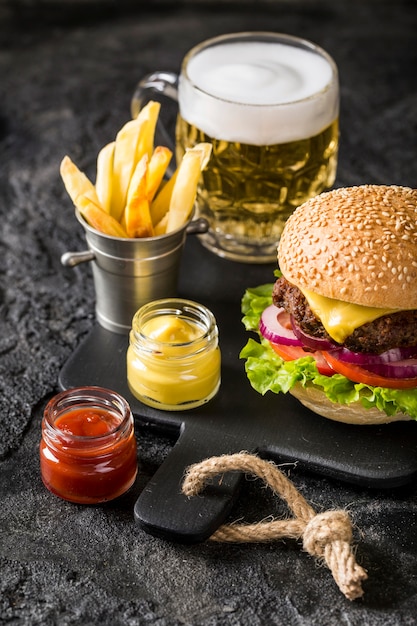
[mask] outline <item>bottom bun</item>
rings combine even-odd
[[[298,383],[289,392],[295,397],[306,407],[317,414],[335,421],[351,424],[366,425],[384,424],[396,421],[408,421],[413,419],[408,415],[403,413],[399,413],[389,416],[375,407],[367,409],[358,401],[345,405],[340,404],[330,401],[324,393],[319,389],[315,387],[304,387]]]

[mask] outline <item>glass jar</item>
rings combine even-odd
[[[137,473],[137,450],[132,412],[126,400],[114,391],[99,387],[90,386],[71,389],[62,392],[52,398],[45,407],[42,423],[42,436],[40,444],[40,461],[41,477],[46,488],[59,497],[72,502],[84,504],[95,504],[111,500],[125,493],[134,483]]]
[[[183,410],[197,407],[209,401],[218,391],[221,378],[221,357],[218,342],[218,328],[212,312],[202,305],[193,301],[175,298],[169,298],[151,302],[141,307],[133,317],[129,346],[127,353],[127,374],[128,384],[132,394],[145,404],[163,410]]]

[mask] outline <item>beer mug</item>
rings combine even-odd
[[[339,84],[337,66],[329,54],[312,42],[285,34],[264,32],[246,32],[218,36],[203,42],[191,49],[183,59],[180,74],[158,71],[143,77],[138,84],[132,98],[131,111],[134,118],[149,99],[158,93],[176,101],[178,106],[175,135],[175,150],[178,163],[187,149],[200,142],[210,142],[213,147],[211,159],[203,173],[196,200],[196,214],[208,220],[209,230],[199,236],[204,246],[220,256],[237,261],[254,263],[275,262],[277,245],[285,222],[298,205],[332,186],[336,176],[339,133]]]

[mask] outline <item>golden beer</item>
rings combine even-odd
[[[276,249],[285,222],[298,205],[332,186],[336,175],[338,148],[339,90],[337,66],[327,52],[312,42],[289,35],[270,32],[245,32],[221,35],[198,44],[185,55],[179,73],[157,71],[144,77],[137,86],[132,102],[132,115],[136,116],[151,90],[178,102],[178,113],[176,125],[176,154],[178,163],[186,150],[200,142],[210,142],[213,147],[212,155],[202,175],[196,199],[196,214],[206,218],[209,224],[208,232],[198,236],[205,246],[220,256],[239,261],[253,263],[276,262]]]
[[[321,132],[314,136],[286,143],[260,146],[214,139],[178,116],[176,130],[177,158],[181,158],[186,149],[202,141],[212,143],[213,152],[198,189],[196,202],[199,215],[207,218],[210,224],[210,232],[200,237],[205,245],[223,256],[233,258],[250,256],[254,262],[271,257],[275,262],[277,242],[287,219],[298,205],[333,185],[336,175],[339,131],[337,119]]]

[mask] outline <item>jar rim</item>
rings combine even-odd
[[[125,398],[113,390],[103,387],[91,385],[72,388],[64,390],[55,395],[49,400],[44,409],[43,418],[44,425],[59,438],[74,442],[78,441],[83,444],[97,442],[104,443],[108,440],[112,439],[116,433],[121,433],[129,427],[133,418],[129,404]],[[119,423],[110,430],[105,433],[92,436],[84,435],[77,435],[60,430],[55,424],[58,417],[77,408],[88,407],[88,406],[118,414],[121,418]]]
[[[141,306],[133,316],[131,332],[135,341],[151,341],[154,350],[156,346],[174,347],[179,350],[211,339],[217,337],[218,331],[216,320],[211,310],[204,305],[193,300],[180,298],[164,298],[147,303]],[[202,333],[196,338],[181,342],[165,341],[156,338],[150,337],[143,332],[142,327],[146,322],[158,316],[164,315],[185,316],[190,320],[194,322],[202,328]]]

